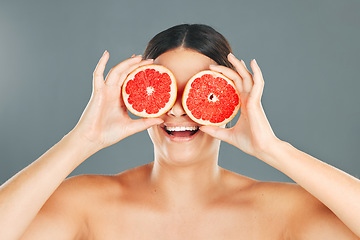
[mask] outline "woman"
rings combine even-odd
[[[230,47],[223,36],[210,27],[203,25],[190,25],[184,24],[166,30],[153,38],[145,51],[145,61],[139,55],[126,60],[111,69],[105,80],[102,76],[110,54],[105,51],[93,74],[93,93],[88,105],[75,128],[40,158],[12,178],[0,188],[0,239],[305,239],[359,239],[360,233],[359,217],[360,213],[360,181],[298,150],[275,136],[266,118],[260,102],[264,83],[260,69],[255,60],[250,63],[253,75],[247,69],[245,63],[232,55]],[[197,72],[206,69],[218,71],[233,79],[241,95],[241,116],[233,128],[201,126],[190,120],[178,99],[170,111],[158,118],[131,120],[128,115],[119,92],[126,75],[139,66],[152,63],[163,65],[169,68],[175,75],[180,96],[188,79]],[[155,158],[153,162],[113,176],[77,176],[64,181],[70,172],[92,154],[123,139],[128,136],[147,128],[154,145]],[[218,167],[218,153],[221,139],[267,163],[291,177],[297,184],[260,182]],[[175,135],[170,137],[166,130],[173,126],[197,127],[201,128],[192,136]]]

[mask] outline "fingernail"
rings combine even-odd
[[[257,62],[256,59],[253,59],[253,60],[256,64],[257,66]]]
[[[241,62],[244,66],[246,69],[247,67],[244,61],[242,59]]]
[[[235,57],[233,58],[236,58],[233,53],[232,54],[230,51],[229,56]]]
[[[134,54],[130,57],[133,58],[137,55]]]
[[[104,55],[109,51],[105,50],[103,54]]]

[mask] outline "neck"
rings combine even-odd
[[[217,155],[214,156],[195,163],[180,166],[178,165],[169,163],[163,159],[157,158],[155,157],[151,172],[151,184],[163,197],[165,202],[170,200],[172,206],[177,205],[180,207],[185,205],[198,203],[206,201],[211,192],[212,194],[219,184],[221,175],[221,169],[217,163]]]

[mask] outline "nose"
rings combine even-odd
[[[180,98],[178,95],[176,101],[174,105],[172,107],[167,113],[167,115],[171,116],[176,117],[186,116],[187,115],[184,109],[183,109],[181,96],[180,94]]]

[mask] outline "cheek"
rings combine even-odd
[[[153,144],[156,149],[158,149],[165,146],[164,144],[166,144],[166,137],[163,131],[164,130],[157,126],[155,126],[148,129],[147,129],[149,136],[152,141]]]
[[[201,145],[201,143],[199,143],[199,147],[202,146],[200,147],[209,148],[213,147],[217,148],[220,144],[221,142],[220,140],[213,137],[204,133],[204,138]]]
[[[152,128],[147,129],[149,136],[153,143],[154,144],[158,143],[159,141],[159,136],[160,138],[159,133],[157,127],[150,127]]]

